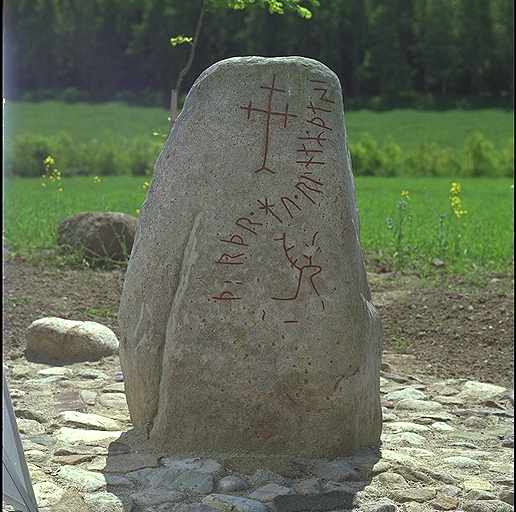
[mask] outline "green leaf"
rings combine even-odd
[[[193,38],[188,36],[180,35],[173,37],[170,38],[170,44],[174,47],[185,44],[191,44],[193,40]]]

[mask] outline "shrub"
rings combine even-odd
[[[4,166],[6,173],[22,177],[39,177],[43,173],[42,162],[47,155],[52,154],[59,163],[59,169],[63,177],[81,175],[105,176],[110,175],[124,175],[147,176],[152,174],[153,165],[164,143],[163,136],[110,140],[94,140],[78,143],[66,135],[47,137],[28,135],[17,136],[6,148]],[[512,177],[514,173],[514,139],[508,140],[503,149],[499,150],[479,133],[474,133],[466,142],[463,152],[438,146],[432,143],[425,143],[416,148],[408,150],[402,149],[395,141],[390,140],[381,145],[369,135],[364,136],[362,140],[349,145],[354,174],[358,176],[373,176],[390,177],[395,176],[476,177]]]
[[[465,142],[463,163],[462,170],[462,175],[468,177],[474,177],[487,176],[494,177],[502,175],[502,166],[496,149],[494,145],[484,137],[481,133],[475,132]]]

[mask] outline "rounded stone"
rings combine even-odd
[[[371,300],[358,233],[359,221],[344,122],[342,91],[337,76],[320,62],[300,57],[267,58],[239,56],[216,63],[196,79],[155,167],[154,178],[140,214],[135,242],[126,273],[120,307],[121,348],[120,355],[130,413],[135,428],[142,431],[151,424],[149,439],[161,449],[187,453],[243,453],[339,457],[360,447],[378,445],[382,426],[379,387],[382,326]],[[264,113],[259,109],[269,104],[273,109]]]
[[[235,492],[246,489],[248,487],[248,483],[242,478],[236,475],[229,475],[219,480],[217,486],[217,490],[224,494],[228,492]]]
[[[83,212],[63,220],[57,228],[57,241],[60,246],[68,247],[80,252],[88,258],[121,261],[128,259],[134,242],[137,222],[136,218],[126,214],[115,212]]]
[[[88,321],[84,322],[68,320],[54,317],[48,317],[34,321],[29,327],[27,334],[27,340],[26,355],[29,360],[39,362],[50,362],[69,363],[85,361],[95,361],[118,352],[118,341],[115,334],[107,327],[98,323]]]

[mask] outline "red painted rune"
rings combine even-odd
[[[276,76],[274,73],[271,85],[263,85],[259,88],[269,90],[266,109],[253,106],[252,99],[247,106],[240,106],[241,109],[247,111],[247,119],[249,120],[252,112],[260,113],[266,115],[264,148],[263,155],[263,160],[261,166],[254,173],[267,172],[271,174],[275,174],[275,171],[268,166],[268,155],[270,139],[270,132],[271,118],[274,116],[280,116],[283,121],[283,128],[287,128],[288,117],[297,117],[297,115],[288,112],[289,107],[288,103],[285,104],[285,108],[283,112],[272,110],[272,103],[274,92],[283,93],[287,91],[276,87]]]

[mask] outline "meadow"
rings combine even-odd
[[[394,269],[413,270],[425,273],[435,270],[436,260],[441,270],[469,274],[482,270],[505,271],[510,269],[513,256],[513,181],[506,179],[490,180],[481,178],[460,180],[460,196],[462,208],[467,212],[457,217],[450,206],[451,179],[435,178],[397,179],[369,177],[360,177],[356,179],[358,203],[361,220],[361,241],[366,252],[384,261]],[[52,183],[37,179],[10,179],[5,181],[4,214],[4,235],[13,251],[29,258],[43,249],[55,249],[55,230],[59,222],[68,216],[83,211],[118,211],[136,215],[144,199],[148,183],[145,177],[116,176],[101,178],[87,177],[65,178]],[[400,218],[403,223],[400,237]]]
[[[28,134],[43,136],[54,136],[64,133],[77,142],[102,139],[112,141],[144,137],[152,139],[154,133],[168,133],[169,127],[167,110],[158,108],[131,106],[115,102],[97,104],[83,103],[68,103],[55,101],[33,102],[7,102],[4,106],[4,135],[8,147],[17,136]],[[390,138],[404,149],[413,149],[424,143],[434,143],[440,146],[460,150],[469,136],[478,131],[500,148],[514,133],[513,125],[514,117],[513,111],[498,109],[458,110],[434,111],[407,109],[385,111],[349,110],[345,114],[349,143],[360,143],[367,135],[380,142]]]
[[[438,267],[450,272],[471,273],[478,269],[507,270],[512,263],[513,247],[513,112],[495,109],[432,111],[406,110],[379,111],[349,111],[346,119],[362,225],[361,239],[365,250],[393,268],[414,269],[427,273]],[[145,197],[146,183],[151,180],[153,162],[161,147],[169,126],[166,111],[158,108],[129,106],[121,103],[87,104],[47,101],[38,103],[10,102],[5,103],[4,235],[14,251],[29,257],[42,249],[55,248],[55,228],[62,219],[81,211],[119,211],[135,215]],[[40,176],[45,172],[43,160],[49,153],[54,156],[62,178],[53,182],[39,178],[19,178],[8,173],[14,152],[18,166],[31,171],[21,176]],[[455,215],[450,200],[451,182],[461,183],[460,201],[465,214]]]

